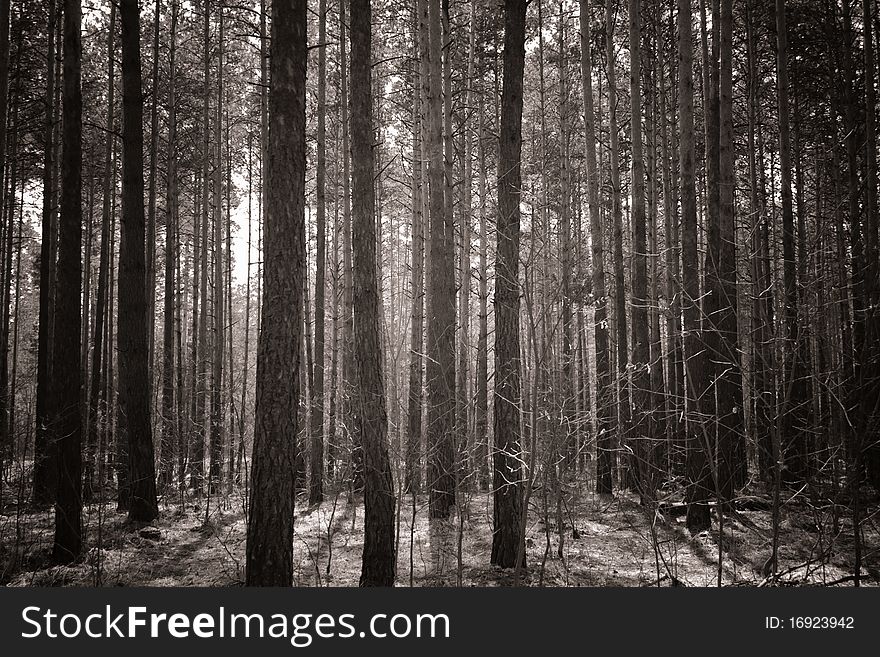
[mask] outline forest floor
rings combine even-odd
[[[520,584],[534,586],[718,586],[720,576],[722,585],[852,585],[853,551],[852,525],[847,507],[811,503],[804,493],[786,501],[780,512],[777,579],[767,578],[772,542],[772,517],[766,497],[752,496],[734,512],[724,514],[723,539],[719,542],[718,519],[714,512],[712,530],[691,537],[684,525],[683,505],[666,503],[658,513],[644,508],[627,492],[608,499],[568,491],[561,512],[563,519],[561,557],[556,504],[539,488],[532,493],[526,544],[527,569],[522,572]],[[54,512],[15,505],[5,496],[0,522],[0,584],[19,586],[239,586],[244,580],[246,525],[243,490],[231,493],[206,499],[162,499],[159,519],[147,526],[132,524],[109,503],[89,505],[83,511],[89,549],[82,561],[69,567],[50,564]],[[460,513],[447,521],[428,521],[427,496],[403,498],[397,522],[398,552],[397,584],[401,586],[493,586],[514,584],[514,572],[490,566],[492,506],[490,493],[468,493],[460,500]],[[360,573],[364,504],[342,492],[313,508],[298,499],[295,522],[294,583],[300,586],[357,586]],[[880,584],[880,534],[877,498],[863,510],[862,584]]]

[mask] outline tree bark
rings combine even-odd
[[[429,157],[429,191],[430,195],[428,293],[427,299],[426,378],[428,395],[427,432],[429,511],[431,518],[448,518],[455,501],[455,342],[454,237],[451,191],[444,159],[442,111],[443,92],[441,18],[440,3],[429,1],[428,24],[429,53],[428,64],[429,81],[427,138]]]
[[[143,165],[143,97],[141,76],[139,11],[137,0],[120,0],[120,15],[122,26],[123,138],[123,177],[118,306],[119,396],[120,409],[129,448],[130,520],[148,522],[158,516],[155,481],[154,453],[150,419],[150,392],[148,366],[148,305],[146,297],[144,192]]]
[[[703,407],[704,402],[706,358],[701,339],[699,275],[695,167],[695,152],[692,13],[690,0],[678,0],[679,60],[679,119],[681,128],[680,147],[682,266],[682,293],[686,403],[688,414],[686,425],[686,467],[687,527],[693,534],[708,529],[711,523],[709,511],[710,479]]]
[[[81,258],[82,220],[81,166],[82,158],[81,28],[82,13],[80,0],[65,0],[63,15],[63,131],[61,179],[61,215],[58,245],[58,282],[56,294],[56,330],[52,383],[57,401],[54,433],[59,443],[59,465],[58,492],[55,511],[55,536],[52,558],[57,562],[66,563],[74,561],[82,552],[82,515],[81,442],[82,435],[80,338],[81,334],[81,285],[82,281]]]
[[[326,84],[326,0],[319,1],[318,65],[317,144],[316,195],[317,207],[316,230],[315,327],[311,419],[310,504],[320,503],[323,499],[324,445],[323,431],[324,421],[324,373],[325,351],[325,278],[326,256]]]
[[[742,378],[738,329],[737,269],[734,191],[736,158],[733,125],[733,0],[722,0],[720,33],[719,138],[719,233],[720,239],[717,262],[720,284],[718,299],[721,305],[719,314],[709,316],[719,331],[722,351],[716,357],[710,353],[716,372],[719,456],[719,488],[724,501],[732,500],[736,489],[745,485],[747,473],[745,441]]]
[[[748,98],[749,102],[748,123],[749,181],[750,193],[749,210],[752,217],[750,248],[751,248],[750,269],[752,281],[752,321],[751,340],[752,344],[751,373],[752,421],[757,449],[759,473],[765,482],[772,483],[772,448],[771,444],[772,420],[770,397],[772,388],[768,385],[772,378],[772,369],[768,368],[772,317],[767,311],[770,284],[769,273],[765,266],[763,232],[766,228],[766,220],[759,194],[758,179],[758,168],[763,169],[763,158],[758,162],[758,146],[757,142],[759,82],[757,76],[757,40],[754,21],[754,6],[748,6],[746,10],[746,23],[748,58]]]
[[[157,188],[158,180],[157,176],[159,140],[158,106],[159,96],[159,57],[161,0],[155,0],[155,9],[153,26],[151,85],[152,83],[150,124],[149,171],[146,239],[146,295],[148,307],[148,371],[151,390],[154,386],[155,338],[156,272],[157,267],[156,242]]]
[[[381,364],[382,360],[379,333],[379,294],[377,278],[376,225],[372,143],[374,138],[371,115],[371,0],[351,0],[351,154],[353,165],[352,190],[353,194],[352,239],[354,262],[354,330],[358,396],[356,415],[363,451],[365,515],[361,586],[393,586],[395,572],[394,513],[395,498],[387,444],[387,420]]]
[[[647,233],[645,199],[645,169],[642,127],[640,0],[629,0],[630,85],[632,161],[632,225],[634,234],[633,247],[632,330],[633,365],[632,384],[633,407],[637,414],[633,419],[632,433],[634,462],[632,475],[638,491],[643,501],[653,497],[651,443],[653,439],[651,414],[652,394],[650,387],[649,365],[650,361],[649,340],[647,262]]]
[[[615,285],[615,310],[614,317],[616,334],[618,403],[617,419],[618,425],[615,449],[622,444],[628,433],[631,417],[631,408],[628,382],[629,352],[629,337],[627,325],[626,298],[623,245],[623,219],[622,215],[617,112],[617,79],[613,37],[614,31],[614,0],[606,0],[606,70],[608,82],[610,178],[611,186],[610,192],[613,222],[613,239],[614,245],[613,262]],[[611,469],[613,478],[616,468],[616,456],[612,456]]]
[[[597,399],[596,404],[597,466],[596,493],[610,495],[613,491],[613,481],[616,457],[614,449],[612,427],[612,401],[614,393],[612,388],[607,324],[608,318],[604,258],[604,233],[600,211],[599,185],[600,173],[597,164],[596,149],[597,145],[592,76],[592,61],[589,6],[587,0],[580,0],[581,65],[583,86],[586,151],[586,173],[591,235],[593,300],[595,304],[594,317],[594,328],[596,357]]]
[[[430,42],[427,32],[426,20],[427,4],[424,0],[418,0],[414,3],[413,30],[417,68],[413,73],[413,172],[412,195],[412,284],[411,333],[408,408],[408,421],[404,478],[404,491],[417,492],[421,486],[420,467],[422,423],[424,319],[425,311],[425,218],[424,214],[426,189],[430,182],[425,174],[427,157],[427,140],[423,138],[427,132],[425,105],[429,92],[428,62]]]
[[[272,48],[269,100],[269,139],[267,147],[264,218],[265,242],[264,293],[261,324],[258,341],[254,446],[246,552],[246,585],[251,586],[288,586],[292,583],[293,563],[294,461],[298,423],[300,347],[303,314],[302,281],[305,271],[305,245],[302,240],[304,223],[306,150],[305,123],[307,40],[306,0],[287,0],[272,2],[271,40]]]
[[[197,340],[194,340],[194,355],[196,359],[195,383],[194,432],[190,485],[197,494],[201,494],[204,487],[204,464],[206,433],[207,382],[208,340],[208,238],[211,154],[210,149],[210,131],[211,127],[210,102],[210,5],[205,2],[204,11],[203,54],[203,76],[204,82],[202,116],[203,123],[202,132],[201,210],[195,235],[199,264],[197,268],[199,274],[198,290],[200,311],[197,332]]]
[[[223,365],[225,336],[223,237],[222,233],[223,219],[222,193],[223,181],[222,151],[223,99],[224,27],[224,14],[222,5],[218,8],[219,14],[217,103],[215,125],[215,141],[216,155],[214,173],[212,226],[213,230],[213,344],[211,386],[211,406],[209,452],[210,461],[209,470],[209,494],[219,492],[222,469],[222,451],[224,436],[224,408],[222,392]]]
[[[789,91],[788,54],[785,0],[776,0],[777,60],[777,93],[779,125],[779,155],[781,182],[784,301],[784,317],[786,336],[784,344],[784,357],[785,369],[780,397],[783,401],[782,444],[785,467],[785,478],[792,481],[802,480],[807,474],[806,419],[805,415],[807,395],[801,358],[798,312],[798,300],[796,270],[794,213],[793,208]]]
[[[571,205],[572,199],[570,161],[571,135],[569,123],[569,106],[567,81],[566,42],[564,5],[560,2],[560,13],[558,35],[558,55],[560,135],[560,182],[559,238],[561,247],[561,276],[562,298],[561,318],[562,324],[562,377],[560,410],[563,427],[562,448],[564,456],[563,466],[569,468],[575,466],[579,448],[576,421],[577,392],[579,388],[575,381],[577,372],[576,361],[575,327],[573,308],[573,258],[575,239],[572,234]]]
[[[662,146],[662,163],[664,219],[664,237],[666,249],[666,297],[669,305],[666,321],[667,392],[666,396],[667,434],[669,438],[667,448],[667,462],[672,473],[678,475],[683,472],[684,454],[682,435],[684,402],[682,344],[681,279],[681,239],[680,234],[679,191],[673,164],[677,123],[675,109],[667,94],[667,87],[663,80],[669,79],[669,90],[674,100],[675,68],[670,61],[668,66],[661,64],[660,123]],[[669,11],[669,34],[674,43],[676,26],[674,12]],[[677,57],[677,51],[673,50],[669,58]]]
[[[865,320],[866,335],[864,352],[860,359],[861,422],[866,428],[867,436],[865,452],[865,464],[867,476],[875,488],[880,488],[880,440],[878,436],[876,399],[880,390],[880,348],[877,343],[880,338],[880,312],[876,309],[880,301],[880,268],[878,248],[878,172],[877,168],[875,67],[872,18],[873,14],[871,0],[862,0],[864,33],[865,95],[866,193],[864,230],[865,260],[865,293],[867,314]]]
[[[494,467],[492,564],[505,568],[517,567],[522,502],[520,414],[521,389],[519,316],[520,300],[519,268],[522,125],[526,0],[506,0],[504,7],[504,55],[498,176],[498,199],[495,310],[495,337],[494,447],[492,455]]]
[[[10,196],[13,200],[9,214],[6,240],[8,248],[5,258],[5,266],[3,294],[3,325],[0,337],[0,463],[2,465],[9,439],[9,379],[8,374],[9,352],[9,310],[12,266],[12,239],[14,223],[15,176],[11,176],[11,187]],[[0,0],[0,125],[5,128],[0,130],[0,181],[5,180],[4,174],[6,166],[6,132],[9,79],[9,30],[10,0]],[[4,185],[0,185],[0,208],[6,207],[5,189]]]
[[[52,344],[55,308],[55,237],[57,229],[53,199],[55,194],[53,173],[55,157],[54,135],[55,63],[56,49],[55,36],[57,17],[56,0],[49,0],[47,31],[46,82],[43,140],[44,153],[43,162],[43,185],[40,266],[40,286],[36,400],[36,432],[33,477],[33,500],[36,505],[47,505],[55,501],[58,478],[57,448],[51,435],[51,424],[54,413],[52,387]]]
[[[99,258],[97,289],[95,293],[95,321],[89,401],[88,437],[84,479],[84,494],[86,501],[90,501],[94,487],[94,474],[97,466],[99,434],[105,430],[106,416],[106,397],[102,384],[104,339],[108,289],[110,242],[113,238],[110,230],[111,220],[112,196],[115,192],[113,164],[115,81],[115,63],[114,52],[116,16],[116,4],[111,5],[107,47],[107,96],[108,100],[105,129],[103,194],[101,226],[101,242]]]
[[[178,256],[177,232],[178,212],[177,185],[177,161],[176,84],[176,34],[179,6],[177,0],[172,0],[169,63],[168,98],[168,151],[166,209],[165,218],[165,249],[163,343],[162,396],[162,435],[159,483],[160,488],[170,485],[174,466],[173,454],[175,442],[175,429],[177,425],[175,414],[174,357],[174,319],[176,292],[175,276]]]
[[[478,171],[479,217],[479,327],[476,368],[475,421],[475,432],[477,475],[479,490],[487,492],[490,484],[489,475],[488,391],[488,261],[487,190],[486,125],[483,89],[479,94]]]
[[[465,83],[466,91],[466,115],[462,122],[462,130],[464,134],[462,194],[461,237],[459,273],[459,299],[458,320],[459,326],[457,379],[456,386],[456,433],[459,443],[456,451],[459,463],[456,469],[459,483],[472,487],[472,462],[473,455],[469,419],[470,412],[469,367],[471,361],[470,348],[471,243],[471,220],[473,213],[472,181],[473,175],[473,131],[468,118],[474,105],[474,66],[476,42],[475,1],[471,0],[468,57],[468,64]]]

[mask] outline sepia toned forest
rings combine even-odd
[[[13,585],[594,586],[872,585],[880,582],[880,283],[877,111],[879,2],[864,0],[0,0],[0,583]]]

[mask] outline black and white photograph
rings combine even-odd
[[[222,597],[281,587],[307,613],[312,588],[376,601],[358,589],[395,587],[369,636],[419,636],[468,615],[455,605],[482,589],[550,589],[586,610],[603,597],[570,598],[572,589],[642,589],[624,600],[651,599],[678,634],[669,605],[779,590],[783,607],[737,606],[757,632],[846,632],[874,622],[841,606],[880,582],[880,270],[877,112],[879,0],[0,0],[0,588],[13,607],[2,623],[18,638],[118,631],[110,610],[92,624],[23,601],[40,590],[79,589],[62,599],[70,609],[81,594],[97,605],[121,589],[213,589]],[[151,604],[126,611],[128,638],[202,631],[208,626]],[[257,624],[214,607],[219,638]],[[793,607],[796,591],[826,589],[834,605]],[[435,617],[415,614],[433,598]],[[437,597],[402,597],[421,587]]]

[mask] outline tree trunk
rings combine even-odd
[[[694,534],[709,528],[711,523],[708,504],[710,492],[710,479],[707,448],[708,442],[702,406],[704,402],[706,359],[700,332],[700,303],[695,170],[695,153],[692,13],[690,0],[678,0],[679,103],[680,141],[682,268],[682,301],[684,324],[684,353],[687,420],[686,425],[686,465],[687,527]]]
[[[152,87],[150,131],[149,173],[146,242],[146,288],[148,328],[148,372],[151,391],[154,385],[155,335],[156,259],[156,241],[157,187],[158,182],[157,177],[159,138],[158,107],[159,93],[159,53],[161,0],[155,0],[155,11],[153,24],[152,63],[151,81]]]
[[[326,474],[328,482],[334,482],[336,477],[336,454],[337,410],[339,394],[339,332],[341,321],[339,308],[341,299],[340,287],[339,254],[341,225],[340,218],[340,163],[341,159],[340,155],[339,122],[334,122],[333,196],[334,218],[331,247],[332,252],[330,273],[332,292],[332,316],[333,320],[331,338],[330,372],[326,461]]]
[[[476,368],[475,421],[475,443],[477,447],[476,457],[478,486],[481,491],[488,492],[490,483],[489,476],[488,392],[488,261],[487,192],[486,133],[486,121],[484,111],[484,96],[482,88],[479,93],[478,176],[479,214],[479,327]]]
[[[145,236],[143,161],[143,98],[141,78],[139,13],[137,0],[120,0],[120,15],[122,26],[123,138],[123,178],[118,309],[119,393],[120,408],[129,449],[130,520],[148,522],[158,516],[155,481],[154,454],[150,421],[150,391],[148,369],[148,328],[144,242]]]
[[[632,185],[633,265],[632,300],[633,362],[632,385],[633,407],[637,414],[633,419],[632,433],[634,461],[632,474],[641,498],[646,500],[653,498],[653,487],[650,448],[653,439],[651,414],[652,394],[650,387],[649,364],[650,360],[647,285],[647,234],[645,200],[645,168],[642,139],[640,17],[640,0],[629,0],[630,83],[631,105]]]
[[[807,475],[806,420],[804,413],[808,403],[799,341],[798,302],[795,251],[795,230],[794,223],[788,87],[789,83],[785,0],[776,0],[777,58],[777,81],[779,128],[779,153],[781,181],[784,300],[784,316],[786,335],[784,354],[785,369],[780,397],[783,404],[782,438],[783,456],[785,463],[785,478],[792,481],[802,480]]]
[[[3,325],[0,337],[0,473],[9,439],[9,389],[8,365],[9,361],[9,311],[12,265],[12,239],[14,223],[15,176],[12,176],[10,196],[13,200],[9,214],[6,240],[8,248],[5,258],[5,268],[3,294]],[[6,127],[9,72],[9,30],[10,0],[0,0],[0,126]],[[4,175],[6,164],[6,129],[0,129],[0,181],[5,180]],[[5,207],[4,187],[0,184],[0,208]],[[13,154],[13,166],[16,158]],[[13,126],[18,129],[14,121]]]
[[[424,321],[425,298],[425,219],[423,210],[425,206],[426,186],[430,183],[425,174],[427,155],[427,140],[422,137],[427,135],[426,115],[425,111],[427,103],[421,101],[429,96],[428,60],[430,55],[430,41],[428,37],[426,21],[427,2],[420,0],[414,3],[413,33],[416,44],[415,53],[418,62],[417,69],[413,74],[413,124],[412,241],[412,309],[408,409],[408,427],[405,459],[404,490],[408,492],[416,492],[421,488],[420,463],[422,425]]]
[[[862,0],[864,34],[865,94],[866,193],[864,230],[865,260],[865,294],[867,314],[865,320],[866,335],[864,351],[860,357],[861,422],[868,432],[865,453],[865,464],[867,476],[875,488],[880,488],[880,438],[878,438],[876,401],[880,384],[880,348],[877,343],[880,338],[880,312],[876,309],[880,303],[880,269],[878,246],[878,173],[877,169],[875,68],[871,0]]]
[[[339,6],[340,16],[340,73],[341,81],[340,100],[341,110],[343,162],[343,258],[343,337],[342,357],[343,361],[342,394],[342,414],[351,444],[351,452],[350,456],[351,468],[349,473],[354,491],[361,491],[363,487],[363,456],[361,438],[352,428],[357,392],[354,388],[356,377],[356,367],[354,359],[353,296],[352,235],[350,171],[351,163],[350,151],[349,74],[346,35],[348,23],[346,16],[346,0],[340,0]]]
[[[213,191],[213,212],[212,217],[213,239],[213,344],[211,386],[211,395],[209,489],[210,494],[219,492],[222,469],[222,455],[224,420],[222,389],[225,327],[224,312],[224,280],[222,227],[223,223],[222,192],[223,183],[222,148],[223,100],[224,24],[224,15],[222,4],[219,11],[217,106],[215,124],[215,137],[216,157],[214,170],[215,176]]]
[[[198,222],[200,231],[195,231],[195,238],[198,242],[199,263],[198,267],[199,277],[198,289],[200,310],[197,341],[194,341],[194,353],[197,363],[195,387],[195,406],[194,411],[195,425],[190,484],[196,493],[201,494],[204,486],[204,462],[206,431],[207,382],[208,336],[208,242],[210,179],[210,130],[211,126],[210,103],[210,5],[205,3],[204,12],[203,53],[203,71],[204,85],[203,104],[201,194],[201,212]]]
[[[665,442],[667,418],[665,411],[664,374],[660,326],[659,221],[660,169],[658,160],[659,86],[657,64],[660,59],[657,46],[660,25],[659,6],[651,2],[649,19],[642,38],[648,62],[645,80],[647,114],[645,123],[647,152],[646,163],[648,183],[648,226],[647,231],[648,263],[649,343],[650,361],[649,374],[650,400],[650,416],[649,431],[650,435],[648,468],[655,486],[666,473],[665,466],[666,457]]]
[[[721,312],[716,315],[710,314],[710,323],[714,323],[720,335],[721,352],[716,355],[709,352],[716,371],[718,434],[719,488],[724,501],[732,500],[736,489],[746,484],[746,460],[742,379],[738,330],[737,269],[734,193],[735,187],[735,146],[733,130],[733,0],[722,0],[720,33],[719,138],[719,244],[717,264],[720,284],[718,298]]]
[[[316,194],[317,199],[316,241],[314,369],[312,390],[311,427],[311,467],[309,504],[317,504],[323,500],[324,445],[323,431],[324,417],[325,314],[326,221],[326,195],[325,191],[326,165],[326,19],[327,10],[326,0],[319,1],[318,67],[318,104]]]
[[[592,78],[592,61],[589,6],[587,0],[581,0],[580,7],[581,59],[584,105],[586,152],[586,173],[591,235],[593,299],[595,303],[594,326],[596,357],[596,410],[597,460],[596,493],[610,495],[613,491],[615,456],[612,428],[612,400],[614,395],[611,378],[607,322],[607,304],[604,258],[604,233],[600,211],[599,185],[600,173],[597,164],[596,149],[597,145]]]
[[[758,161],[758,147],[756,137],[758,114],[759,82],[757,76],[757,40],[753,16],[755,8],[748,6],[746,12],[746,22],[748,57],[749,108],[748,117],[748,141],[750,202],[749,211],[753,218],[750,243],[751,251],[750,268],[752,280],[752,321],[751,340],[752,344],[751,373],[752,421],[757,449],[759,473],[766,483],[772,483],[772,448],[771,444],[772,418],[770,399],[772,389],[769,384],[772,379],[772,369],[768,368],[772,318],[767,312],[770,283],[764,255],[763,232],[766,228],[766,218],[763,212],[763,204],[759,198],[758,175],[759,165],[763,171],[763,158]]]
[[[429,506],[430,518],[447,518],[455,502],[455,343],[454,238],[452,220],[452,201],[446,197],[448,183],[444,159],[442,113],[442,71],[441,10],[438,2],[429,2],[428,30],[429,48],[428,66],[429,80],[427,138],[429,158],[429,192],[430,196],[428,293],[427,302],[426,376],[428,396],[427,431]]]
[[[669,89],[674,99],[674,72],[676,68],[670,63],[668,67],[661,65],[660,119],[661,124],[664,219],[664,237],[666,249],[666,297],[669,305],[666,319],[667,367],[667,392],[666,396],[667,432],[669,439],[667,447],[667,463],[672,474],[679,475],[683,472],[684,456],[682,436],[684,401],[682,348],[681,301],[681,251],[679,197],[673,164],[673,151],[675,147],[675,112],[667,93],[666,81],[668,71]],[[674,12],[669,12],[669,32],[673,40],[675,33]],[[670,55],[670,60],[678,54],[674,51]]]
[[[59,444],[59,465],[58,492],[55,513],[55,536],[52,558],[57,562],[70,563],[79,556],[83,547],[81,519],[82,509],[81,451],[82,425],[80,392],[81,386],[80,336],[81,332],[81,248],[82,228],[81,167],[82,155],[81,22],[82,16],[80,0],[65,0],[63,15],[63,131],[61,179],[61,215],[58,245],[58,282],[56,294],[56,330],[52,383],[57,403],[53,428]]]
[[[232,220],[232,205],[233,186],[232,181],[233,161],[230,137],[231,128],[230,124],[229,95],[228,89],[225,104],[225,138],[226,164],[225,203],[226,207],[225,218],[226,257],[224,262],[225,276],[226,321],[224,326],[225,342],[228,346],[225,352],[226,362],[225,374],[228,398],[228,413],[224,419],[224,427],[227,438],[225,445],[227,456],[226,480],[227,488],[231,493],[236,471],[235,455],[236,451],[236,434],[234,427],[236,409],[235,404],[235,385],[234,376],[235,352],[234,327],[232,273],[233,261]]]
[[[15,321],[12,338],[11,373],[7,379],[8,388],[4,391],[4,402],[8,411],[3,419],[4,425],[1,429],[3,438],[0,442],[0,472],[6,472],[6,464],[14,459],[14,436],[16,436],[16,385],[18,358],[19,335],[21,324],[20,306],[22,281],[21,274],[22,248],[23,244],[22,237],[24,218],[24,190],[26,182],[22,176],[18,207],[18,238],[15,256],[15,299],[14,306],[10,310],[13,270],[11,265],[13,254],[12,236],[15,230],[16,194],[16,184],[19,179],[17,166],[21,131],[19,116],[22,83],[21,68],[21,58],[23,42],[23,33],[19,32],[16,39],[15,58],[15,71],[16,83],[13,93],[14,103],[12,113],[13,132],[15,136],[12,147],[12,167],[9,197],[9,234],[7,238],[6,293],[4,304],[5,313],[3,332],[6,343],[6,353],[9,353],[9,338],[11,317],[10,312],[14,313]],[[2,485],[0,485],[0,504],[2,504]],[[0,25],[7,24],[4,19],[0,19]],[[93,184],[91,200],[93,202]],[[92,209],[90,204],[90,219]]]
[[[14,312],[16,319],[13,335],[11,385],[9,407],[9,436],[16,435],[16,403],[19,343],[20,324],[19,317],[22,281],[21,273],[22,267],[22,249],[19,247],[16,257],[16,279]],[[21,191],[19,199],[18,240],[19,245],[23,244],[24,208],[24,193],[25,181],[22,179]],[[20,61],[20,56],[22,39],[19,38],[16,58]]]
[[[238,433],[239,433],[234,483],[240,483],[247,481],[244,463],[245,445],[245,419],[247,414],[248,384],[250,341],[251,282],[252,227],[253,221],[252,201],[253,183],[253,131],[248,131],[247,162],[248,169],[247,208],[247,256],[245,289],[244,342],[242,370],[242,382]]]
[[[628,382],[629,350],[629,341],[627,323],[623,244],[623,221],[621,203],[621,194],[617,113],[617,81],[613,39],[614,29],[614,0],[606,0],[606,71],[608,80],[609,136],[611,195],[614,246],[613,261],[615,285],[615,311],[614,315],[617,349],[617,383],[618,387],[617,440],[614,449],[622,444],[628,433],[631,417],[631,408]],[[611,466],[612,478],[616,469],[616,455],[612,454]]]
[[[108,480],[115,474],[117,482],[117,511],[127,510],[129,505],[128,486],[127,448],[124,440],[118,440],[119,432],[117,428],[118,404],[118,387],[115,380],[116,324],[114,320],[116,312],[116,301],[118,252],[116,239],[117,211],[116,177],[118,169],[119,148],[116,140],[112,142],[111,186],[112,190],[110,216],[110,249],[108,265],[109,277],[106,297],[107,305],[105,320],[107,327],[105,338],[104,366],[102,392],[105,406],[104,421],[104,430],[100,436],[99,449],[99,464],[106,463],[109,469]],[[116,449],[115,454],[111,455],[110,449]]]
[[[495,309],[495,352],[494,434],[493,533],[491,563],[507,569],[522,564],[517,564],[521,517],[522,487],[520,428],[520,410],[521,390],[519,317],[520,299],[519,267],[522,125],[526,0],[506,0],[504,7],[504,56],[498,176],[498,198]]]
[[[462,196],[459,299],[458,321],[459,325],[458,365],[456,389],[456,433],[459,443],[456,453],[460,464],[456,469],[459,482],[472,487],[471,473],[473,453],[469,428],[470,396],[469,392],[470,339],[471,244],[471,228],[470,224],[473,212],[472,184],[473,162],[473,132],[469,120],[465,117],[462,129],[464,133]],[[474,105],[474,65],[476,41],[475,13],[475,1],[471,0],[470,7],[470,21],[467,78],[465,82],[466,90],[466,106],[469,114]]]
[[[115,4],[111,6],[107,48],[108,63],[107,76],[107,106],[104,154],[104,173],[100,247],[97,289],[95,293],[95,323],[89,401],[89,418],[84,480],[84,495],[87,502],[91,500],[94,486],[94,477],[98,454],[99,434],[105,430],[106,416],[106,400],[102,385],[104,337],[108,287],[110,242],[113,238],[110,228],[111,220],[112,196],[115,192],[113,163],[115,74],[114,44],[115,40],[116,8]]]
[[[394,520],[394,491],[387,447],[387,420],[381,364],[377,272],[375,196],[372,145],[374,137],[371,116],[371,0],[351,0],[351,155],[353,164],[353,202],[352,241],[354,261],[354,328],[358,399],[357,406],[357,423],[363,449],[365,514],[363,557],[360,586],[393,586],[395,573]]]
[[[47,29],[46,82],[43,142],[44,151],[43,166],[43,189],[40,260],[40,287],[36,398],[36,431],[33,478],[33,500],[36,505],[46,505],[54,502],[58,480],[57,448],[51,434],[51,424],[54,413],[52,386],[52,349],[55,303],[55,251],[54,242],[57,229],[55,211],[53,206],[55,149],[54,140],[55,58],[56,54],[55,31],[57,18],[56,0],[49,0]]]
[[[246,552],[246,585],[251,586],[290,586],[293,575],[294,453],[298,428],[300,345],[302,328],[303,288],[301,282],[305,272],[305,246],[303,240],[306,151],[305,124],[307,37],[306,0],[272,3],[271,38],[272,42],[271,75],[272,84],[269,94],[269,136],[264,184],[265,275],[261,327],[258,338],[254,448]]]
[[[175,60],[176,54],[176,34],[179,6],[177,0],[172,0],[171,19],[168,94],[168,144],[167,189],[165,225],[165,259],[163,343],[162,398],[162,437],[159,482],[160,489],[171,484],[174,465],[173,453],[175,442],[175,429],[177,425],[175,416],[174,356],[174,319],[176,292],[175,275],[178,255],[177,232],[178,211],[177,200],[177,169],[176,78]]]
[[[560,14],[558,34],[558,54],[560,137],[560,190],[559,237],[561,249],[561,268],[562,306],[561,310],[562,332],[562,354],[561,416],[563,434],[561,447],[564,455],[563,466],[569,468],[575,466],[579,448],[576,427],[576,392],[579,388],[575,381],[577,371],[576,364],[575,324],[573,314],[573,264],[574,238],[572,234],[571,208],[570,137],[568,90],[566,80],[567,75],[564,7],[560,1]]]

